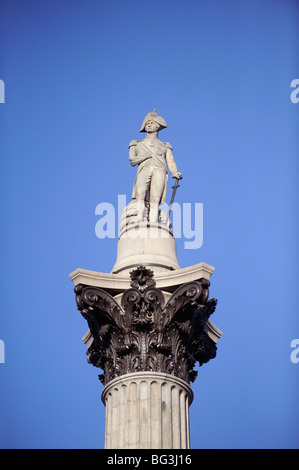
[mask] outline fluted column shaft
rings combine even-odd
[[[193,399],[193,391],[186,382],[172,375],[154,372],[139,372],[123,375],[109,382],[102,391],[102,400],[106,407],[105,449],[186,449],[190,448],[189,419],[189,407]]]

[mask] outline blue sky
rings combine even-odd
[[[178,167],[183,174],[182,184],[177,193],[177,202],[203,203],[204,215],[203,246],[197,250],[185,250],[183,239],[177,240],[177,253],[181,268],[204,261],[216,268],[212,276],[210,294],[219,300],[212,321],[223,331],[216,358],[200,368],[198,378],[192,386],[195,396],[190,412],[192,448],[299,448],[298,413],[299,364],[291,363],[291,341],[299,336],[298,309],[296,299],[298,280],[298,105],[290,101],[290,82],[299,76],[298,50],[298,2],[289,0],[163,1],[35,1],[1,0],[0,7],[0,77],[5,83],[5,103],[0,104],[1,199],[1,262],[2,312],[0,320],[0,337],[5,345],[5,363],[0,365],[0,447],[5,448],[102,448],[104,444],[104,423],[105,409],[100,400],[102,386],[96,377],[101,371],[87,364],[82,337],[88,329],[85,321],[76,309],[73,286],[68,274],[78,267],[110,273],[116,259],[117,239],[98,239],[95,234],[95,207],[102,202],[117,204],[118,193],[130,197],[136,170],[128,163],[129,140],[140,138],[139,129],[145,115],[155,107],[169,125],[160,135],[161,140],[171,142]]]

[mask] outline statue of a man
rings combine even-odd
[[[145,220],[146,208],[146,203],[150,203],[149,222],[158,223],[158,214],[159,204],[164,203],[166,199],[167,179],[167,166],[173,178],[182,179],[182,174],[177,171],[177,167],[173,157],[171,144],[162,142],[158,138],[158,132],[162,129],[167,127],[165,120],[160,116],[158,116],[155,109],[146,115],[141,127],[140,132],[147,132],[146,136],[142,141],[132,140],[129,146],[129,158],[132,166],[138,165],[138,169],[133,189],[132,198],[136,199],[138,220]]]

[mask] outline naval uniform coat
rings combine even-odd
[[[136,188],[139,175],[144,169],[150,166],[162,169],[165,171],[165,179],[164,188],[161,197],[160,203],[164,203],[166,200],[167,180],[168,178],[167,169],[167,165],[172,175],[176,173],[177,169],[172,153],[172,148],[171,144],[167,142],[165,143],[156,138],[156,139],[146,138],[140,141],[132,140],[129,145],[129,158],[132,166],[138,165],[138,169],[133,188],[132,198],[136,200]],[[145,200],[149,200],[148,195]]]

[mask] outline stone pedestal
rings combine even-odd
[[[138,372],[124,375],[109,382],[102,391],[102,400],[106,407],[106,422],[105,449],[186,449],[190,448],[189,423],[189,406],[193,399],[192,389],[182,380],[168,374],[148,372]]]
[[[154,267],[158,270],[163,271],[179,269],[180,267],[177,260],[176,245],[172,232],[169,227],[157,224],[142,223],[126,227],[120,234],[117,247],[117,259],[112,271],[115,275],[121,272],[128,272],[138,265],[144,265],[150,267]]]

